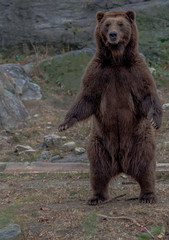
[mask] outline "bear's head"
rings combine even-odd
[[[97,20],[97,24],[95,32],[96,42],[97,42],[98,50],[104,55],[110,56],[110,52],[111,52],[111,56],[115,57],[116,56],[122,58],[126,57],[127,54],[131,56],[131,52],[137,51],[137,37],[138,35],[136,23],[136,16],[134,11],[130,10],[131,11],[118,11],[106,12],[106,13],[99,11],[96,15]]]

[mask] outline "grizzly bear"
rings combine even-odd
[[[108,185],[113,176],[124,173],[132,177],[139,183],[141,190],[139,201],[145,203],[152,203],[156,202],[155,187],[155,143],[152,128],[158,129],[161,125],[162,113],[162,109],[153,78],[145,61],[140,55],[138,51],[138,33],[136,23],[136,16],[134,11],[128,11],[97,12],[97,25],[95,31],[95,35],[97,47],[96,53],[88,65],[82,79],[81,89],[74,103],[66,115],[64,123],[59,126],[59,131],[65,130],[78,122],[93,116],[93,125],[87,150],[88,156],[90,163],[90,177],[93,194],[92,198],[88,200],[88,204],[95,205],[108,199]]]

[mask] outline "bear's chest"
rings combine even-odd
[[[128,127],[132,126],[133,122],[133,117],[135,114],[136,110],[133,99],[132,94],[131,86],[130,85],[127,76],[125,80],[123,79],[118,79],[114,76],[112,76],[107,83],[107,85],[103,90],[102,94],[100,107],[100,111],[99,115],[102,120],[101,120],[107,128],[111,131],[111,129],[116,129],[118,122],[118,127],[124,126],[124,125]]]
[[[103,104],[105,109],[110,109],[110,105],[117,109],[118,108],[123,109],[133,109],[134,106],[133,99],[132,95],[134,86],[133,85],[133,80],[135,77],[130,71],[130,70],[122,68],[117,68],[113,69],[107,69],[108,74],[107,75],[107,82],[104,87],[103,89],[102,96],[102,106]]]

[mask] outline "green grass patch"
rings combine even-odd
[[[7,157],[5,158],[4,159],[3,157],[2,162],[10,162],[11,158]]]
[[[138,236],[138,240],[147,240],[152,239],[152,235],[156,240],[156,238],[162,231],[164,227],[163,225],[155,225],[157,226],[152,226],[150,230],[150,233],[148,232],[143,233]]]
[[[8,178],[10,176],[8,174],[0,173],[0,178]]]
[[[71,52],[61,55],[57,56],[49,60],[45,61],[41,63],[39,69],[40,73],[41,73],[50,87],[55,88],[59,87],[63,89],[68,92],[73,93],[78,91],[80,87],[81,78],[87,65],[91,58],[88,53],[84,52]]]
[[[137,23],[139,31],[139,46],[140,52],[142,52],[146,57],[150,58],[154,61],[158,62],[158,63],[164,60],[164,61],[168,61],[169,51],[168,45],[169,43],[169,36],[168,38],[169,33],[167,29],[168,29],[169,23],[169,4],[164,5],[166,7],[156,4],[151,7],[152,8],[145,9],[141,11],[137,14]]]
[[[85,230],[85,235],[88,236],[93,236],[95,234],[99,219],[98,221],[98,217],[96,211],[93,210],[93,211],[88,212],[85,219],[83,226],[84,232]]]
[[[167,61],[161,61],[161,63],[156,62],[152,60],[151,61],[148,57],[147,62],[149,66],[154,68],[155,69],[155,73],[154,71],[153,76],[156,82],[157,87],[161,87],[163,86],[169,88],[169,66]]]

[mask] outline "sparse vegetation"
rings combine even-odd
[[[168,34],[166,30],[168,27],[169,16],[168,13],[168,7],[164,8],[163,7],[158,5],[155,5],[151,7],[151,12],[150,9],[144,9],[144,11],[140,11],[137,15],[137,21],[139,32],[139,42],[140,52],[141,52],[148,58],[159,64],[163,61],[168,61],[168,53],[169,55],[168,45],[169,43]]]
[[[91,211],[87,213],[84,224],[83,225],[83,226],[85,233],[86,236],[92,236],[94,235],[98,224],[98,219],[99,221],[96,211],[92,210],[94,211],[91,210]]]
[[[150,230],[150,233],[146,232],[146,233],[139,234],[138,236],[138,240],[149,240],[153,238],[162,239],[164,238],[163,230],[164,232],[165,228],[163,225],[162,225],[158,225],[156,226],[152,226]]]
[[[41,63],[39,68],[40,74],[44,77],[45,81],[52,89],[55,87],[59,87],[64,90],[68,92],[77,92],[79,89],[81,78],[86,66],[91,58],[88,53],[82,52],[77,53],[67,54],[66,54],[62,57],[57,57],[53,58],[50,60],[45,61]]]

